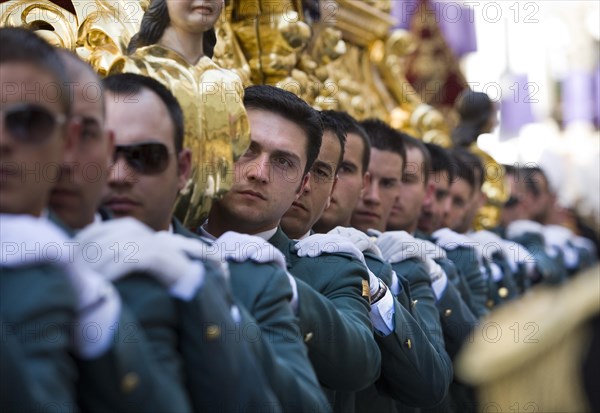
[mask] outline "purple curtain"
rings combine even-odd
[[[431,12],[435,17],[437,23],[444,38],[456,56],[461,57],[466,54],[477,50],[477,43],[475,29],[474,10],[457,2],[434,1],[422,0],[398,0],[392,2],[392,15],[399,21],[395,28],[409,29],[411,20],[421,2],[429,3]]]
[[[595,85],[597,76],[589,72],[581,70],[577,70],[570,73],[562,82],[562,107],[563,121],[564,126],[577,121],[590,122],[594,122],[594,118],[597,117],[598,105],[596,102],[597,96],[597,88]]]

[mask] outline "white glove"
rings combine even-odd
[[[351,241],[361,252],[370,252],[382,258],[381,252],[375,243],[373,239],[363,232],[351,227],[338,226],[330,231],[329,230],[328,234],[337,235],[344,237]]]
[[[120,297],[112,285],[85,265],[79,265],[73,250],[77,243],[68,239],[65,233],[47,219],[21,215],[9,215],[1,214],[0,219],[0,238],[2,242],[2,265],[13,267],[25,265],[48,263],[63,267],[65,275],[69,280],[76,297],[76,322],[73,329],[75,350],[80,357],[87,359],[94,358],[105,352],[112,344],[114,325],[119,319],[121,304]]]
[[[71,260],[68,251],[69,238],[58,227],[46,219],[33,217],[29,215],[0,214],[0,237],[1,247],[0,262],[2,266],[13,267],[46,263],[65,264]]]
[[[363,253],[356,247],[356,245],[345,237],[333,234],[314,234],[296,243],[297,255],[301,257],[315,257],[319,256],[323,253],[348,253],[360,260],[367,270],[369,274],[369,281],[370,297],[374,296],[379,290],[380,286],[380,280],[368,268],[364,259]]]
[[[438,246],[428,241],[416,238],[404,231],[391,231],[381,234],[377,240],[377,244],[381,250],[384,258],[389,262],[394,263],[398,263],[410,258],[418,258],[423,261],[427,258],[436,259],[445,258],[446,254],[444,250]]]
[[[350,241],[346,237],[330,234],[314,234],[295,243],[295,248],[297,251],[297,255],[301,257],[316,257],[321,255],[324,253],[345,253],[350,254],[361,261],[366,266],[362,252]]]
[[[506,231],[506,235],[508,239],[513,239],[517,237],[521,236],[527,233],[533,233],[543,235],[543,225],[533,221],[527,220],[517,220],[512,222],[507,226]]]
[[[233,231],[228,231],[215,240],[214,245],[217,246],[222,260],[231,260],[237,262],[243,262],[249,260],[259,263],[273,263],[283,270],[287,269],[285,257],[281,251],[267,241],[259,237],[245,234],[238,233]]]
[[[259,237],[240,233],[232,231],[228,231],[215,240],[214,245],[218,250],[222,261],[231,260],[238,262],[243,262],[250,260],[259,263],[272,263],[285,271],[292,289],[293,294],[290,304],[294,314],[298,315],[298,293],[296,280],[287,270],[285,257],[281,251],[267,241]]]
[[[491,262],[494,254],[500,254],[506,256],[505,246],[505,242],[502,238],[490,231],[484,230],[479,231],[468,234],[468,238],[472,240],[472,242],[476,243],[475,247],[480,251],[485,259]]]
[[[176,236],[165,232],[156,233],[138,221],[132,218],[122,218],[92,225],[77,234],[75,239],[78,243],[75,256],[80,265],[88,265],[110,281],[115,281],[132,272],[142,271],[151,275],[159,282],[167,287],[173,295],[185,300],[191,299],[197,290],[202,285],[204,277],[204,267],[200,261],[190,259],[181,248]]]
[[[432,233],[432,237],[436,240],[436,244],[440,246],[445,249],[453,250],[460,246],[468,246],[473,247],[477,244],[464,234],[460,234],[448,228],[442,228]]]
[[[444,292],[448,282],[446,274],[439,264],[437,264],[434,260],[430,258],[426,258],[424,262],[427,268],[428,273],[430,277],[431,281],[432,288],[437,300],[442,296]]]
[[[563,257],[567,268],[573,268],[578,265],[579,257],[577,250],[572,246],[573,245],[569,242],[575,238],[574,233],[569,229],[563,226],[557,225],[548,225],[543,228],[543,231],[547,246],[550,246],[559,249],[563,252]]]

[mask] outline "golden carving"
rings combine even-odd
[[[187,226],[195,226],[210,204],[208,198],[226,192],[233,177],[229,167],[248,142],[248,129],[241,102],[241,87],[253,84],[272,84],[294,92],[316,108],[346,110],[358,119],[379,118],[426,141],[449,146],[448,129],[443,117],[437,110],[423,102],[405,78],[405,60],[414,50],[415,44],[409,33],[399,30],[391,31],[395,20],[390,16],[391,0],[320,0],[321,21],[311,22],[304,16],[301,0],[230,0],[214,27],[218,38],[212,61],[203,58],[196,64],[191,64],[175,52],[157,45],[140,48],[133,56],[126,56],[126,48],[132,36],[138,31],[144,10],[148,7],[148,0],[136,2],[121,0],[92,0],[76,2],[74,15],[46,0],[13,0],[0,5],[1,25],[24,25],[36,30],[56,44],[74,50],[102,74],[125,70],[152,75],[172,89],[184,108],[187,130],[186,145],[193,148],[195,162],[194,183],[190,183],[179,202],[177,212]],[[52,10],[53,22],[51,29],[37,22],[36,9]],[[189,202],[196,207],[189,211]],[[208,95],[206,87],[212,88]]]
[[[202,57],[196,65],[191,65],[178,53],[168,48],[158,45],[138,48],[133,55],[116,60],[111,69],[111,73],[127,72],[148,75],[166,85],[178,99],[184,111],[185,136],[183,145],[191,150],[193,167],[192,176],[186,187],[181,193],[176,208],[176,214],[187,226],[194,227],[200,225],[210,209],[213,198],[221,196],[228,191],[233,180],[233,163],[246,149],[249,143],[249,130],[246,113],[242,103],[243,89],[240,79],[231,71],[220,68],[209,57]]]

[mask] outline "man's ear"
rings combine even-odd
[[[426,184],[426,188],[424,200],[430,202],[435,193],[435,184],[431,180]]]
[[[336,186],[338,182],[338,176],[336,173],[334,180],[331,190],[327,198],[325,207],[324,211],[325,210],[330,206],[332,196]]]
[[[304,191],[305,187],[308,183],[311,177],[311,173],[309,171],[303,178],[301,183],[296,194],[295,201],[298,200]]]
[[[81,135],[83,126],[82,121],[80,117],[70,117],[66,125],[64,145],[64,157],[63,155],[64,162],[72,162],[76,161],[78,149],[81,143]]]
[[[107,162],[109,166],[112,164],[113,156],[115,148],[115,136],[114,131],[110,130],[106,130],[108,131],[105,131],[106,135],[106,142],[107,158]]]
[[[371,176],[370,172],[367,171],[363,176],[362,183],[361,191],[360,193],[360,197],[363,198],[364,192],[370,183],[371,181]]]
[[[191,174],[192,165],[191,156],[191,151],[188,149],[183,149],[178,155],[178,189],[181,190],[184,188],[190,178]]]

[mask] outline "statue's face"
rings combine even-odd
[[[166,0],[171,25],[179,29],[194,33],[202,33],[212,28],[216,22],[220,15],[224,4],[223,0]]]

